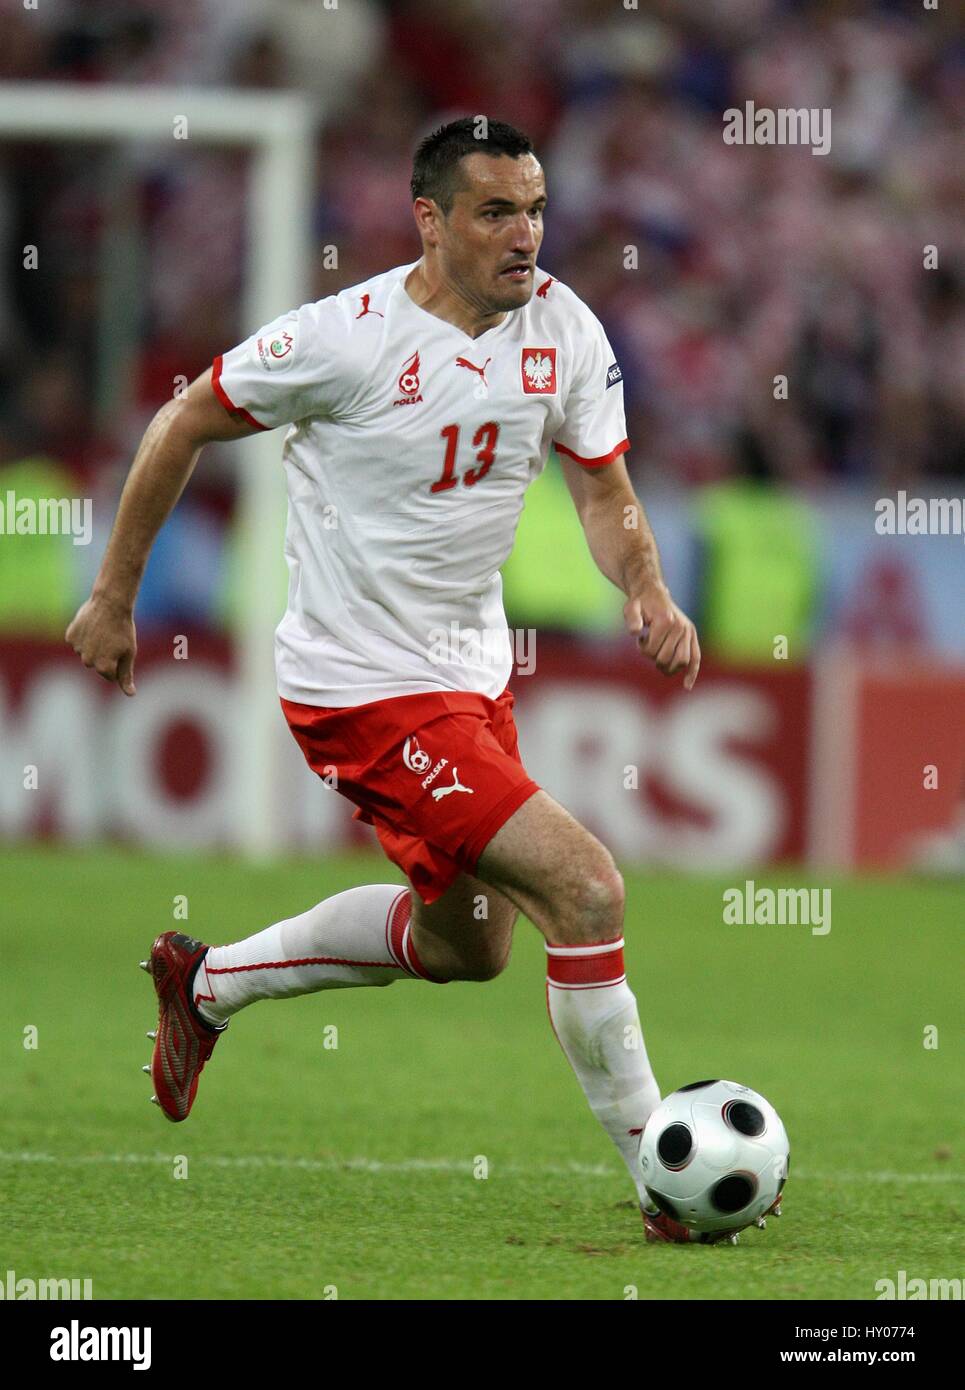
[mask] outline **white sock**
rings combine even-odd
[[[397,885],[366,885],[337,894],[295,917],[277,923],[236,944],[210,948],[198,968],[193,983],[193,1001],[200,1015],[210,1024],[220,1024],[255,1000],[289,997],[331,988],[387,985],[404,976],[432,979],[421,966],[410,939],[411,893]]]
[[[553,1029],[582,1086],[592,1110],[622,1155],[643,1203],[651,1206],[637,1162],[640,1132],[661,1098],[645,1047],[634,995],[625,980],[622,938],[617,941],[574,947],[547,945],[547,1003]]]

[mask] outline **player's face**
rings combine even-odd
[[[469,186],[455,194],[452,210],[437,223],[439,234],[439,265],[445,278],[483,312],[508,311],[526,304],[533,294],[536,261],[543,235],[543,211],[546,201],[544,174],[534,155],[492,157],[481,153],[467,156],[460,162],[464,180]]]

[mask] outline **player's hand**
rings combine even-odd
[[[125,605],[104,597],[92,596],[78,611],[66,631],[65,640],[80,657],[84,665],[92,668],[107,681],[117,684],[126,695],[132,696],[136,693],[133,676],[136,647],[136,633],[131,609]]]
[[[653,660],[658,669],[669,676],[681,670],[685,671],[684,688],[691,691],[696,681],[700,666],[701,652],[694,624],[673,601],[667,588],[661,583],[653,583],[646,586],[629,598],[624,606],[624,615],[628,630],[636,636],[641,652]]]

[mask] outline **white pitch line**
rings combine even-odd
[[[208,1156],[195,1158],[196,1163],[229,1169],[268,1168],[322,1172],[357,1171],[371,1173],[400,1173],[437,1172],[472,1175],[473,1159],[413,1158],[395,1161],[386,1161],[364,1157],[330,1158],[323,1159],[269,1155]],[[172,1164],[173,1154],[123,1154],[60,1155],[38,1152],[0,1152],[0,1165],[11,1163],[49,1164],[59,1166]],[[609,1177],[619,1172],[614,1166],[573,1163],[569,1165],[541,1167],[540,1172],[558,1176]],[[534,1175],[535,1167],[499,1162],[499,1171],[515,1175]]]
[[[202,1155],[194,1159],[195,1164],[228,1169],[270,1168],[316,1172],[356,1171],[370,1173],[403,1173],[436,1172],[472,1175],[474,1163],[473,1159],[411,1158],[392,1162],[362,1157],[336,1158],[318,1158],[265,1155],[242,1155],[232,1156]],[[0,1165],[25,1164],[63,1166],[118,1165],[170,1165],[175,1155],[160,1153],[143,1154],[127,1153],[63,1155],[34,1151],[0,1152]],[[789,1182],[808,1181],[855,1184],[868,1183],[931,1183],[940,1184],[965,1182],[965,1172],[900,1172],[884,1171],[825,1173],[792,1170]],[[491,1166],[499,1172],[514,1176],[534,1176],[540,1174],[556,1176],[612,1177],[621,1172],[616,1167],[603,1164],[529,1165],[495,1161]]]

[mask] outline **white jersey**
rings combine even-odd
[[[327,707],[353,706],[397,696],[440,691],[471,691],[496,699],[507,684],[513,663],[499,572],[511,550],[526,488],[544,467],[551,444],[591,469],[612,461],[627,448],[620,370],[599,321],[569,288],[538,270],[533,298],[476,339],[415,304],[403,284],[416,261],[281,316],[213,363],[212,381],[222,402],[265,430],[290,424],[283,450],[289,497],[286,550],[290,579],[287,611],[275,634],[278,693],[291,701]]]

